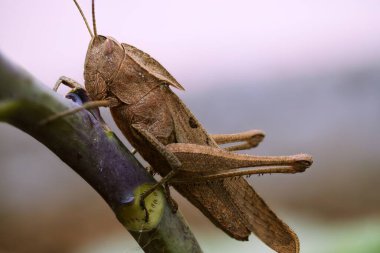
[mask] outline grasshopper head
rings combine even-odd
[[[95,15],[95,5],[94,0],[92,0],[93,31],[92,31],[82,10],[76,0],[74,1],[83,19],[92,38],[89,45],[86,57],[84,69],[85,86],[92,100],[100,100],[105,98],[107,91],[106,87],[112,80],[114,74],[116,74],[123,59],[124,54],[124,50],[120,43],[113,38],[100,35],[97,34]]]
[[[122,66],[124,58],[129,59],[130,66],[122,71],[125,79],[129,81],[128,85],[125,83],[112,86],[119,99],[128,104],[139,99],[148,93],[153,87],[162,84],[167,84],[183,90],[183,88],[170,74],[163,66],[147,54],[132,46],[125,44],[122,45],[111,37],[98,35],[96,27],[94,0],[92,0],[92,8],[93,32],[91,29],[81,9],[76,0],[74,0],[92,38],[89,45],[86,57],[84,70],[85,86],[92,100],[103,100],[109,95],[110,87]],[[133,91],[134,94],[139,93],[139,95],[125,95],[133,93],[125,91]]]
[[[91,92],[96,86],[100,86],[101,83],[105,83],[107,84],[111,83],[113,78],[118,70],[121,63],[123,59],[124,54],[124,50],[120,43],[111,37],[101,36],[103,35],[97,35],[92,38],[89,45],[86,57],[84,71],[85,84],[86,88],[90,93],[90,96],[92,96]]]

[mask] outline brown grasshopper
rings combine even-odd
[[[237,154],[231,151],[248,149],[256,146],[264,138],[264,133],[256,130],[235,134],[209,135],[180,99],[173,93],[169,86],[183,90],[183,88],[167,70],[147,54],[131,45],[118,42],[113,38],[97,34],[94,7],[94,0],[92,1],[93,33],[78,3],[74,0],[84,20],[92,38],[87,51],[84,70],[85,88],[89,94],[91,101],[73,110],[64,112],[46,121],[82,110],[101,106],[109,107],[117,125],[132,145],[163,179],[142,195],[142,200],[158,187],[171,185],[194,205],[218,227],[237,240],[247,240],[252,232],[275,251],[283,253],[299,252],[299,242],[295,233],[283,222],[272,211],[242,176],[256,174],[279,173],[295,173],[302,172],[312,164],[312,157],[304,154],[289,156],[257,156]],[[72,88],[81,87],[77,82],[65,77],[61,77],[55,86],[55,91],[62,82]],[[244,142],[224,149],[218,144]],[[144,200],[140,204],[144,209]],[[243,170],[240,168],[252,168]]]

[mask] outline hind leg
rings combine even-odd
[[[148,131],[144,125],[136,124],[132,124],[132,126],[138,136],[146,141],[146,143],[149,143],[150,147],[156,151],[157,155],[159,155],[165,159],[171,168],[171,171],[158,182],[145,192],[141,196],[141,200],[140,204],[144,210],[146,210],[146,220],[150,219],[149,218],[149,214],[146,209],[145,204],[144,199],[156,189],[164,185],[165,186],[167,182],[177,174],[178,170],[181,166],[181,163],[176,156],[161,143],[153,134]],[[173,201],[168,201],[170,205]]]
[[[230,151],[234,151],[254,148],[255,147],[262,141],[265,136],[264,132],[260,130],[250,130],[248,131],[239,133],[229,134],[219,134],[211,135],[211,136],[215,141],[218,145],[223,144],[238,142],[244,142],[240,144],[238,144],[224,148],[225,150]]]
[[[302,172],[312,164],[312,159],[310,155],[302,154],[290,156],[258,156],[238,154],[226,151],[219,148],[194,144],[175,143],[167,145],[167,147],[180,161],[182,165],[179,170],[188,174],[193,174],[195,177],[174,179],[170,182],[180,182],[191,181],[197,178],[200,180],[213,180],[223,178],[247,175],[258,174],[283,173],[295,173]],[[242,170],[239,168],[248,168],[253,166],[253,169]]]

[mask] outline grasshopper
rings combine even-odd
[[[47,121],[85,109],[100,107],[109,107],[114,120],[124,135],[132,145],[162,178],[159,182],[141,196],[141,206],[144,210],[144,199],[158,187],[164,186],[168,193],[168,183],[192,203],[218,227],[237,240],[247,240],[252,232],[275,251],[283,253],[299,252],[299,242],[295,233],[282,221],[275,214],[242,176],[255,174],[286,173],[295,173],[302,172],[312,164],[311,156],[304,154],[289,156],[256,156],[233,153],[233,151],[248,149],[257,146],[264,136],[263,131],[255,130],[234,134],[209,135],[186,106],[169,87],[185,90],[164,67],[146,53],[128,44],[120,43],[111,37],[98,35],[96,28],[94,0],[92,2],[93,32],[91,29],[78,3],[74,0],[83,18],[91,37],[85,61],[84,71],[85,87],[91,100],[80,107],[55,115]],[[73,88],[83,87],[78,83],[68,77],[61,77],[54,87],[56,91],[61,83]],[[218,145],[237,142],[241,143],[224,149]],[[169,202],[175,210],[175,203],[168,195]],[[146,220],[150,214],[146,211]]]

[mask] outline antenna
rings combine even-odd
[[[92,32],[85,16],[82,10],[76,0],[73,0],[79,11],[84,21],[89,32],[92,38],[93,37],[94,37],[93,33]]]
[[[95,13],[95,4],[94,2],[96,1],[92,0],[92,11],[93,27],[94,35],[96,38],[97,34],[96,24]]]

